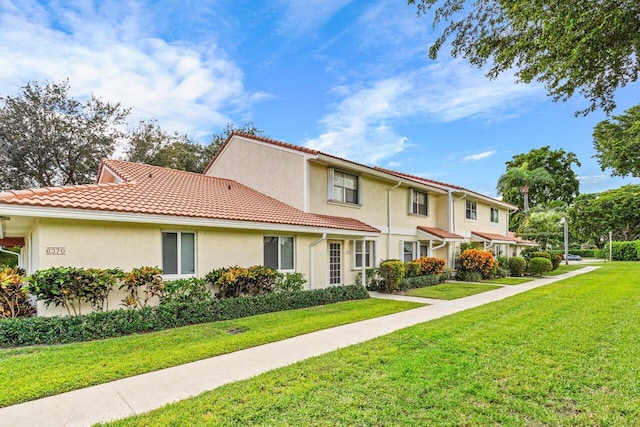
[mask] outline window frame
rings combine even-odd
[[[429,217],[429,194],[428,192],[412,189],[410,189],[409,212],[411,215],[415,215]],[[418,195],[424,195],[425,199],[424,208],[425,206],[425,213],[419,213],[420,204],[415,201]]]
[[[417,258],[416,255],[416,247],[419,243],[415,241],[401,241],[402,248],[401,258],[403,262],[407,262],[412,261]],[[412,249],[411,254],[411,259],[407,260],[405,256],[409,253],[405,250],[407,244],[411,244]]]
[[[475,201],[469,200],[465,200],[465,220],[472,221],[477,221],[478,214],[477,213],[477,202]],[[472,204],[472,207],[470,208],[469,204]]]
[[[362,181],[360,176],[354,173],[344,171],[339,169],[329,168],[328,171],[328,202],[337,203],[349,206],[359,207],[362,203]],[[355,177],[356,193],[357,200],[355,203],[346,200],[346,188],[344,185],[344,176]],[[337,199],[335,192],[335,178],[336,174],[343,174],[342,199]]]
[[[162,276],[169,278],[185,278],[196,277],[198,269],[197,256],[197,232],[190,230],[181,230],[163,229],[161,232],[161,261],[163,273]],[[176,234],[176,265],[177,273],[165,273],[164,244],[164,234]],[[193,273],[182,273],[182,234],[193,234]]]
[[[495,225],[499,224],[499,209],[494,207],[491,207],[490,210],[490,223]],[[495,222],[494,219],[494,211],[495,213]]]
[[[278,266],[276,269],[277,271],[287,273],[296,271],[296,241],[295,236],[291,235],[263,235],[263,265],[266,266],[265,257],[265,238],[277,238],[277,246],[278,250],[277,259]],[[282,244],[281,240],[289,237],[292,241],[292,269],[286,269],[282,268]]]
[[[361,260],[366,260],[366,255],[369,254],[369,263],[364,262],[365,265],[364,268],[372,268],[376,266],[375,256],[376,254],[376,240],[353,240],[353,270],[359,270],[363,268],[363,265],[358,265],[357,259],[358,253],[362,256]],[[364,251],[358,251],[358,243],[362,243]]]

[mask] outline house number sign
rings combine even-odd
[[[64,247],[46,247],[45,255],[65,255],[66,253],[66,248]]]

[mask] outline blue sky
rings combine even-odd
[[[594,125],[606,117],[600,112],[575,118],[574,112],[588,105],[580,96],[565,103],[553,103],[539,84],[516,84],[508,74],[490,82],[481,71],[443,53],[435,62],[427,58],[427,49],[435,35],[428,17],[417,18],[415,8],[402,1],[294,0],[252,1],[62,1],[0,0],[0,95],[15,95],[26,82],[69,79],[72,94],[80,99],[91,93],[133,109],[132,120],[156,118],[166,132],[179,131],[205,143],[229,121],[239,125],[250,120],[272,138],[314,148],[359,162],[386,167],[463,186],[494,197],[496,180],[505,170],[504,163],[514,155],[547,145],[576,153],[583,166],[575,170],[581,180],[581,192],[597,192],[639,180],[612,178],[608,171],[602,172],[594,158],[592,135]],[[639,102],[640,86],[637,82],[617,92],[618,114]]]

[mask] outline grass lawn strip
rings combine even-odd
[[[54,346],[38,346],[0,350],[0,407],[157,370],[264,344],[315,331],[423,306],[424,304],[375,299],[368,299],[332,304],[304,309],[273,313],[226,321],[190,326],[157,332],[88,342]]]
[[[545,276],[554,276],[566,273],[567,272],[578,270],[584,267],[585,267],[585,265],[579,264],[571,264],[567,265],[563,264],[560,264],[558,268],[558,269],[552,271],[545,274]]]
[[[493,284],[508,285],[517,285],[535,280],[534,278],[524,277],[506,277],[504,278],[500,278],[490,279],[482,282],[485,283]]]
[[[499,288],[502,286],[465,282],[448,282],[442,284],[409,290],[406,295],[409,296],[447,300],[452,300],[480,293]]]
[[[620,426],[640,425],[640,263],[611,263],[591,273],[574,277],[496,302],[402,330],[373,340],[266,373],[251,379],[226,385],[215,390],[114,424],[121,426],[171,425],[536,425]]]

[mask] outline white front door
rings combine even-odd
[[[338,285],[342,284],[342,243],[338,242],[329,242],[329,285]]]

